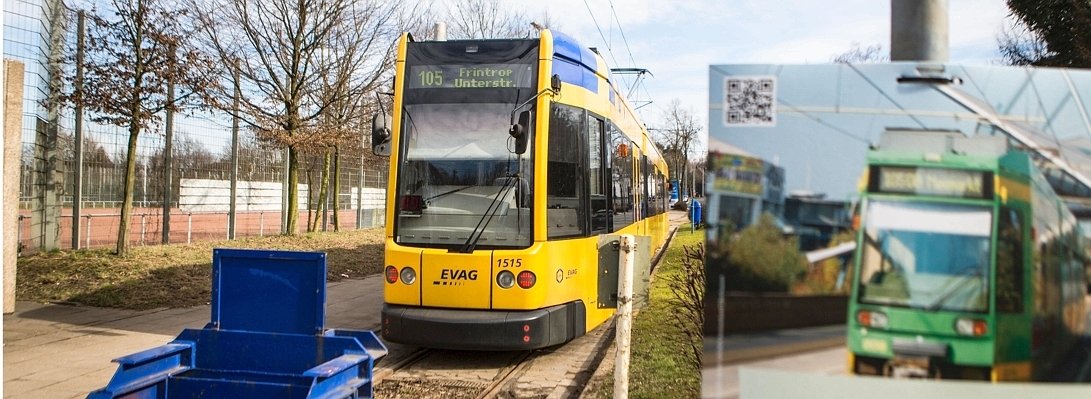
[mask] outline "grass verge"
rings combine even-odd
[[[19,258],[17,266],[17,298],[21,300],[68,303],[93,306],[138,309],[185,307],[206,304],[210,299],[212,248],[237,248],[318,251],[327,253],[327,279],[334,282],[343,278],[361,278],[381,271],[383,259],[383,230],[378,228],[357,231],[314,233],[296,236],[247,237],[235,240],[155,246],[132,247],[128,256],[118,258],[108,249],[50,252]]]
[[[682,328],[700,328],[700,326],[679,326],[672,315],[673,310],[669,302],[672,296],[667,282],[678,277],[684,256],[683,246],[693,247],[704,240],[705,235],[703,230],[690,231],[689,223],[679,227],[671,245],[660,262],[650,289],[649,303],[634,317],[633,326],[629,386],[629,397],[634,398],[700,398],[701,388],[701,376],[698,366],[690,363],[686,356],[689,346]],[[589,393],[584,397],[599,398],[611,398],[613,394],[613,371],[601,378],[590,382]]]

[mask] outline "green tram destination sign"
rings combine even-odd
[[[871,192],[943,196],[967,198],[991,198],[992,194],[991,174],[981,171],[934,168],[925,168],[882,166],[877,166],[872,169],[871,173],[874,177],[871,183]]]
[[[461,65],[454,64],[450,65],[428,65],[414,66],[410,67],[409,89],[454,88],[530,88],[532,83],[532,66],[524,64],[483,64]]]

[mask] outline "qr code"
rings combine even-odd
[[[772,76],[733,76],[725,78],[724,97],[725,104],[724,121],[727,126],[775,126],[776,104],[776,78]]]

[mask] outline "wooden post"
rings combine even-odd
[[[632,312],[633,302],[633,282],[636,244],[635,237],[631,235],[621,235],[620,244],[620,250],[625,254],[619,258],[618,292],[616,334],[616,349],[614,395],[614,399],[624,399],[628,398],[629,369],[631,349]]]

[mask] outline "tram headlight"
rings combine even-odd
[[[505,289],[510,288],[515,284],[515,277],[513,273],[504,269],[503,271],[499,272],[496,279],[497,283],[500,287]]]
[[[536,277],[534,273],[529,271],[521,271],[518,276],[518,284],[521,288],[526,289],[533,287],[536,282]]]
[[[856,318],[858,323],[863,326],[875,328],[886,328],[888,325],[888,318],[884,313],[875,311],[862,310],[857,313]]]
[[[984,336],[987,332],[987,324],[984,320],[980,320],[967,318],[958,318],[955,323],[955,329],[958,334],[969,336]]]
[[[397,282],[398,278],[398,273],[397,268],[389,264],[385,269],[385,273],[386,281],[392,284]]]
[[[405,267],[401,270],[400,275],[401,279],[405,284],[410,285],[414,283],[416,278],[416,274],[414,269],[410,267]]]

